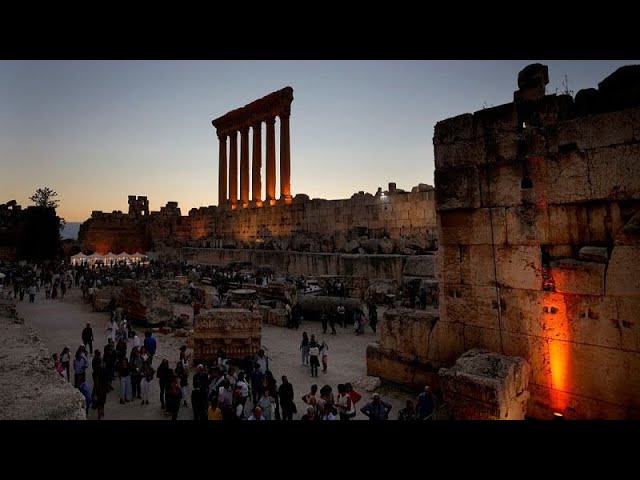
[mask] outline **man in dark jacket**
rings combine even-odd
[[[93,339],[93,334],[92,329],[89,322],[87,322],[86,326],[83,330],[81,335],[83,343],[85,348],[89,353],[90,355],[93,351],[92,345]],[[88,349],[87,350],[87,345],[88,345]]]
[[[282,376],[282,383],[278,389],[278,393],[280,400],[280,405],[282,409],[283,416],[283,420],[293,420],[293,415],[296,411],[296,407],[294,401],[294,392],[292,384],[288,382],[287,376]]]
[[[207,421],[208,395],[209,379],[208,374],[205,372],[203,364],[198,364],[196,372],[193,377],[192,382],[193,388],[191,397],[192,409],[193,407],[194,420],[199,421]]]
[[[381,400],[379,393],[375,393],[371,401],[361,408],[361,412],[367,416],[371,420],[379,421],[380,420],[387,420],[389,412],[392,408],[392,405],[385,401]]]

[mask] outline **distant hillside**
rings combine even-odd
[[[80,226],[82,222],[68,222],[65,227],[62,233],[62,239],[77,239]]]

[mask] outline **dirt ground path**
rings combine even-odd
[[[368,326],[364,335],[356,336],[350,328],[337,327],[338,335],[323,334],[320,322],[305,322],[298,331],[270,325],[263,325],[262,345],[266,348],[270,361],[270,367],[279,385],[284,374],[293,385],[298,412],[293,419],[298,419],[304,412],[305,406],[301,398],[315,382],[319,388],[326,384],[330,385],[336,395],[338,383],[354,382],[366,375],[366,346],[377,338]],[[64,346],[68,346],[73,354],[81,343],[81,332],[87,322],[91,323],[95,339],[93,347],[102,350],[108,341],[106,328],[109,317],[109,313],[93,312],[91,306],[83,302],[80,289],[74,287],[68,291],[64,299],[46,300],[42,290],[38,293],[34,304],[29,304],[27,296],[23,302],[17,301],[17,310],[27,323],[34,327],[51,353],[60,353]],[[154,379],[150,396],[150,404],[142,406],[139,400],[123,405],[119,403],[119,383],[117,379],[113,381],[114,391],[108,394],[104,420],[167,420],[160,406],[158,381]],[[318,378],[311,378],[308,367],[302,366],[299,347],[303,331],[315,335],[317,340],[325,340],[329,346],[328,371],[324,373],[320,370]],[[153,367],[157,368],[163,358],[168,358],[170,365],[174,367],[179,355],[179,347],[185,343],[185,338],[155,333],[158,345]],[[394,405],[390,418],[395,420],[399,409],[403,408],[407,399],[416,399],[413,394],[397,389],[385,387],[381,390],[383,398]],[[189,403],[189,407],[181,407],[178,419],[188,420],[194,417]],[[191,307],[176,304],[176,313],[191,313]],[[364,396],[357,408],[361,408],[372,395],[355,387]],[[97,419],[96,410],[89,410],[88,419]],[[88,385],[92,388],[91,370],[90,366],[87,372]],[[362,413],[358,412],[356,419],[367,419]],[[138,334],[143,340],[143,332],[139,329]]]

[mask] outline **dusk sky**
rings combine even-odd
[[[147,195],[151,210],[157,210],[168,201],[177,201],[184,216],[194,207],[218,204],[218,142],[211,120],[285,86],[294,88],[291,119],[291,192],[328,199],[347,198],[360,189],[374,193],[379,186],[386,190],[389,181],[406,190],[419,183],[433,184],[433,132],[436,121],[512,101],[519,70],[531,63],[540,62],[550,66],[547,93],[562,92],[565,74],[572,92],[595,86],[618,67],[639,61],[348,61],[0,61],[0,204],[15,199],[26,208],[31,202],[27,199],[39,187],[47,186],[57,191],[62,205],[57,212],[69,222],[85,221],[93,210],[127,210],[127,195]]]

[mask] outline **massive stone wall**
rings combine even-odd
[[[434,130],[436,199],[439,247],[437,268],[440,285],[440,323],[456,331],[441,349],[458,356],[473,346],[527,359],[531,366],[529,416],[550,419],[556,411],[568,418],[592,419],[596,418],[615,419],[640,418],[640,283],[636,269],[640,262],[640,66],[623,67],[599,84],[599,89],[580,90],[574,99],[568,95],[544,95],[548,75],[546,66],[533,65],[520,72],[515,102],[438,122]]]
[[[258,208],[235,209],[212,207],[203,207],[191,210],[188,216],[182,216],[176,202],[170,202],[159,211],[144,215],[138,205],[147,202],[130,195],[129,202],[137,208],[125,214],[117,210],[109,214],[97,211],[80,227],[79,241],[83,251],[95,251],[102,254],[140,251],[183,246],[249,248],[261,247],[267,249],[317,252],[376,253],[388,254],[395,253],[409,255],[424,252],[434,248],[436,222],[434,193],[432,188],[422,184],[410,192],[396,191],[392,184],[391,191],[379,192],[375,195],[359,193],[346,200],[310,200],[304,195],[297,195],[291,205],[280,204]]]
[[[366,278],[370,280],[383,279],[393,280],[400,284],[406,276],[413,277],[433,277],[433,255],[419,255],[415,256],[399,255],[380,255],[336,254],[239,249],[183,248],[181,258],[194,264],[211,265],[226,265],[237,262],[247,262],[257,266],[269,265],[276,271],[296,276],[300,275],[311,276],[333,276]]]

